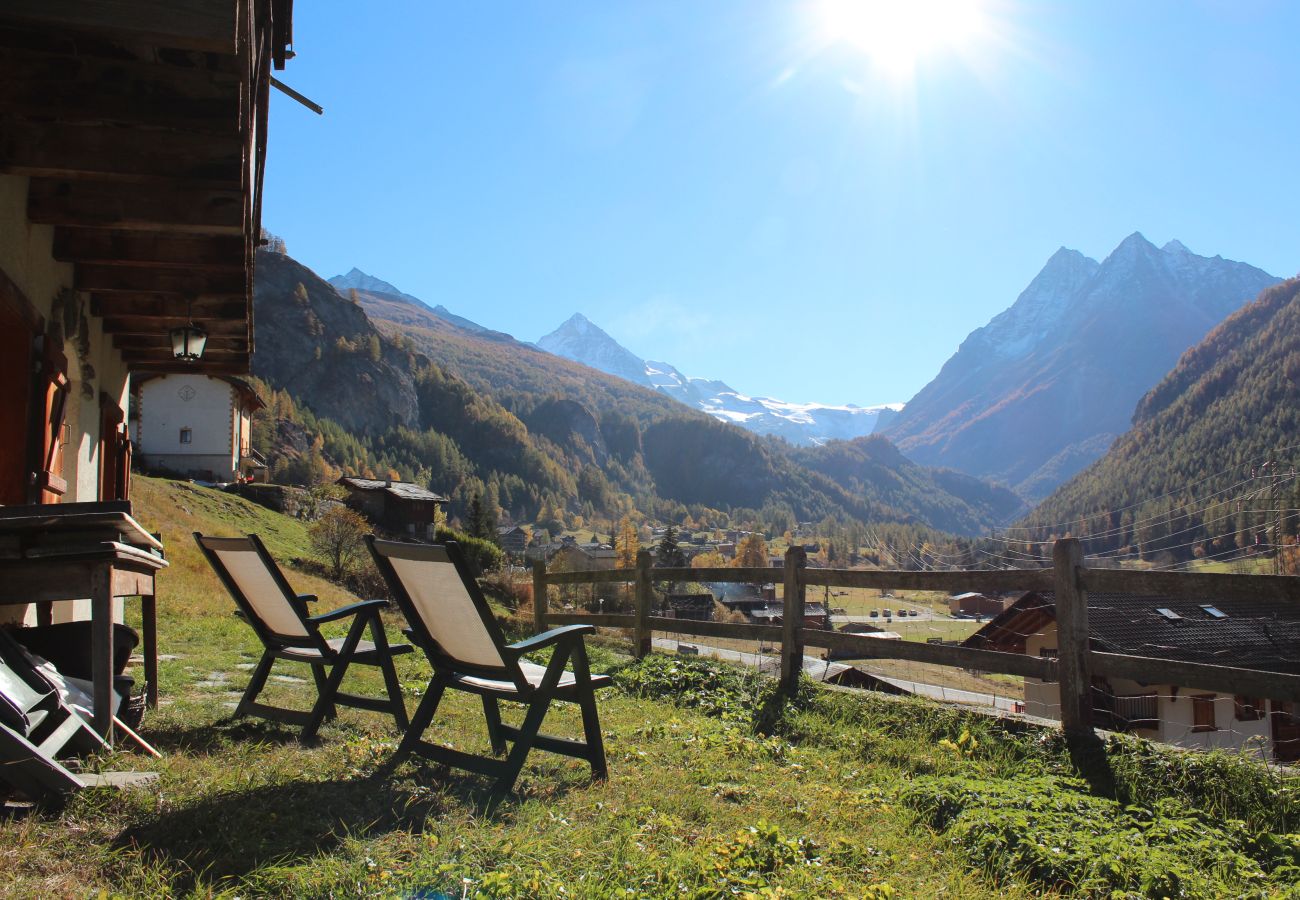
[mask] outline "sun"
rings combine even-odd
[[[927,57],[942,52],[961,52],[978,39],[985,26],[981,0],[819,0],[818,13],[824,41],[849,45],[863,52],[872,63],[894,78],[910,78],[919,64]]]

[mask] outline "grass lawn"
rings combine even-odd
[[[580,761],[534,752],[512,799],[489,817],[482,813],[486,782],[466,773],[409,763],[391,774],[382,769],[399,736],[379,714],[342,709],[313,746],[300,746],[292,730],[254,720],[230,721],[229,714],[260,648],[188,540],[188,531],[258,530],[284,560],[305,553],[303,526],[232,497],[178,483],[136,478],[136,510],[146,525],[163,529],[173,567],[163,575],[159,601],[163,707],[146,717],[143,733],[166,755],[159,761],[121,749],[97,767],[158,771],[159,783],[144,790],[82,793],[63,810],[37,810],[0,821],[0,893],[5,896],[608,897],[1030,897],[1053,891],[1101,896],[1119,888],[1140,896],[1288,896],[1300,852],[1300,786],[1243,759],[1218,755],[1190,757],[1125,739],[1080,755],[1053,733],[927,704],[806,687],[796,705],[777,704],[769,683],[716,663],[659,657],[635,665],[601,645],[593,652],[596,670],[616,669],[618,684],[600,695],[611,778],[594,784]],[[451,693],[429,734],[461,749],[487,751],[478,698]],[[307,705],[312,697],[304,668],[281,664],[269,700]],[[427,663],[408,654],[398,665],[412,710],[428,676]],[[295,588],[320,593],[324,608],[350,599],[340,590],[289,570]],[[580,735],[577,711],[560,704],[547,720],[547,732]],[[378,673],[362,668],[344,686],[378,694]]]

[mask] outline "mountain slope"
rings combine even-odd
[[[1101,265],[1065,247],[1055,254],[1012,306],[969,336],[936,377],[912,399],[885,433],[912,459],[928,465],[946,466],[1011,484],[1031,499],[1041,496],[1096,458],[1113,439],[1127,430],[1133,404],[1167,372],[1180,355],[1232,311],[1278,279],[1245,263],[1196,256],[1175,240],[1158,250],[1137,232],[1124,240]]]
[[[721,381],[687,376],[669,363],[640,359],[581,314],[575,314],[555,330],[539,339],[536,346],[549,352],[658,391],[721,421],[738,425],[757,434],[779,436],[796,445],[814,445],[837,439],[845,440],[873,433],[893,418],[901,404],[889,404],[867,407],[852,405],[836,406],[814,403],[791,403],[771,398],[745,396]]]
[[[1258,534],[1272,542],[1272,527],[1279,524],[1282,534],[1296,534],[1296,518],[1254,512],[1259,506],[1295,508],[1300,502],[1294,478],[1271,476],[1296,470],[1300,436],[1300,277],[1264,290],[1257,300],[1232,315],[1180,359],[1176,366],[1138,403],[1132,430],[1120,438],[1104,457],[1056,491],[1023,522],[1037,541],[1065,531],[1091,538],[1092,552],[1135,547],[1147,555],[1168,551],[1178,558],[1219,554],[1254,542]],[[1253,492],[1256,499],[1237,500]]]
[[[788,444],[764,439],[686,407],[661,393],[538,349],[497,332],[469,331],[451,324],[426,305],[405,301],[399,292],[374,293],[357,288],[358,300],[389,339],[410,351],[437,362],[439,370],[518,417],[538,448],[557,456],[571,472],[598,468],[615,491],[629,494],[644,511],[666,502],[759,512],[763,520],[817,521],[827,517],[900,522],[973,535],[1006,520],[1019,509],[987,500],[988,486],[930,471],[896,455],[877,470],[842,483],[831,473],[815,471],[804,457],[796,457]],[[891,465],[905,470],[904,474],[887,474]],[[437,414],[426,424],[438,428]]]

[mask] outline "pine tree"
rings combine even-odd
[[[620,523],[619,530],[615,538],[616,566],[620,568],[634,568],[636,564],[636,557],[640,547],[640,542],[636,526],[631,520],[629,516],[624,516]]]

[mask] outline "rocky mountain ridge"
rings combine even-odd
[[[1104,453],[1115,437],[1127,431],[1134,405],[1174,364],[1182,354],[1234,310],[1280,279],[1244,263],[1195,255],[1176,240],[1159,249],[1135,232],[1100,263],[1064,247],[1057,251],[1012,306],[975,331],[884,431],[908,457],[927,465],[944,466],[1011,485],[1030,500],[1039,499]]]

